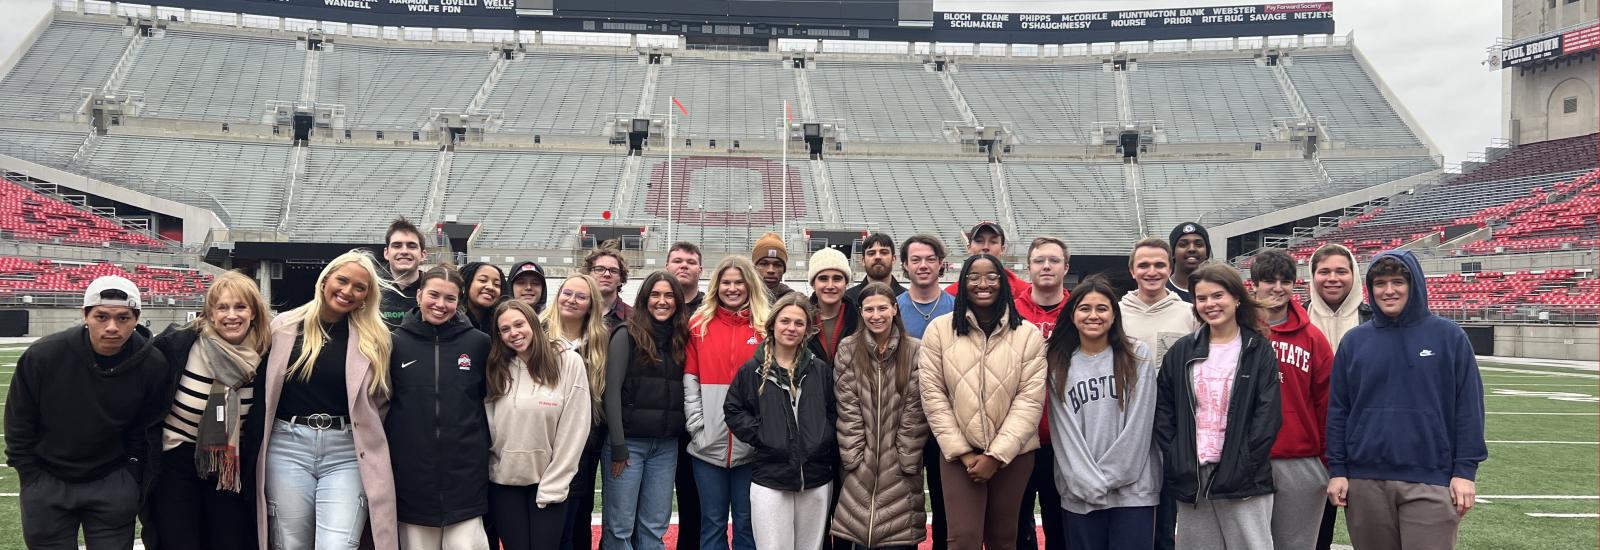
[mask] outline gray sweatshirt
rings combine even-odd
[[[1054,478],[1064,510],[1078,514],[1118,507],[1156,506],[1161,486],[1161,461],[1152,436],[1156,400],[1155,365],[1146,346],[1137,340],[1131,340],[1137,358],[1137,382],[1125,407],[1119,407],[1117,396],[1122,395],[1122,388],[1116,388],[1111,349],[1095,355],[1086,355],[1081,351],[1074,352],[1062,391],[1057,390],[1057,374],[1052,365],[1048,386],[1048,411],[1055,465]]]

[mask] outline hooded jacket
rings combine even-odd
[[[84,482],[102,479],[120,469],[126,469],[147,489],[146,465],[155,463],[160,450],[161,422],[173,398],[168,386],[168,364],[162,352],[150,345],[151,331],[137,324],[123,346],[129,351],[120,363],[106,370],[98,367],[86,325],[80,324],[40,339],[26,349],[18,360],[5,403],[5,436],[7,461],[26,485],[43,474],[67,482]]]
[[[1236,499],[1274,493],[1270,454],[1282,422],[1277,362],[1270,343],[1263,335],[1247,327],[1239,327],[1241,350],[1228,405],[1224,440],[1220,461],[1212,472],[1207,492],[1202,496],[1197,447],[1196,399],[1193,384],[1193,367],[1210,356],[1210,326],[1203,326],[1200,330],[1181,339],[1169,350],[1157,375],[1158,392],[1154,434],[1163,457],[1163,492],[1182,502],[1193,504],[1201,496],[1209,500]]]
[[[749,444],[734,437],[724,419],[724,405],[730,387],[741,365],[753,357],[762,339],[752,326],[749,308],[734,312],[718,306],[703,330],[697,330],[691,325],[684,370],[684,404],[686,427],[690,437],[687,447],[690,455],[706,462],[726,468],[739,466],[751,461],[751,450]]]
[[[516,358],[510,366],[512,376],[511,387],[505,395],[486,404],[492,442],[490,449],[489,482],[510,486],[538,486],[535,504],[540,508],[567,501],[572,480],[579,470],[578,465],[592,426],[589,380],[582,360],[575,351],[565,350],[558,353],[559,370],[556,382],[552,385],[535,384],[525,363]]]
[[[1324,455],[1329,382],[1333,353],[1322,333],[1309,322],[1307,313],[1292,296],[1288,302],[1287,317],[1283,323],[1270,327],[1272,348],[1277,358],[1280,376],[1281,405],[1283,421],[1271,454],[1272,459],[1319,457]]]
[[[897,389],[895,376],[900,339],[899,332],[891,332],[886,349],[880,354],[874,345],[868,356],[859,355],[858,338],[866,337],[860,332],[844,339],[835,362],[835,390],[838,397],[837,437],[842,469],[838,503],[831,525],[831,535],[868,547],[915,546],[926,537],[922,474],[922,452],[930,432],[921,406],[919,376],[915,362],[921,340],[907,339],[908,377],[905,387]]]
[[[740,440],[750,445],[754,452],[752,483],[777,491],[800,491],[828,485],[834,478],[834,466],[838,461],[835,431],[837,417],[832,367],[802,346],[797,358],[794,372],[775,366],[763,375],[762,364],[766,360],[764,347],[742,366],[735,377],[723,408],[730,431]]]
[[[1044,339],[1036,327],[1027,322],[1012,330],[1002,316],[992,334],[984,334],[974,314],[969,310],[966,314],[971,328],[965,336],[956,334],[952,314],[935,318],[925,331],[917,361],[924,411],[945,461],[953,461],[971,452],[981,452],[1006,464],[1022,453],[1039,448],[1038,428],[1045,401],[1045,378]]]
[[[1314,289],[1309,294],[1307,310],[1310,323],[1318,328],[1325,336],[1331,349],[1336,351],[1344,335],[1359,325],[1368,321],[1372,315],[1372,309],[1367,303],[1361,267],[1353,261],[1354,255],[1341,245],[1331,244],[1345,251],[1352,260],[1351,265],[1353,286],[1346,298],[1337,308],[1330,306]]]
[[[440,527],[487,514],[489,428],[484,403],[486,392],[485,374],[491,339],[454,315],[442,325],[433,325],[424,320],[419,309],[412,309],[392,335],[393,348],[389,369],[393,391],[384,425],[389,442],[396,485],[398,520],[413,525]]]
[[[1064,290],[1062,300],[1054,310],[1048,310],[1035,302],[1030,289],[1029,292],[1016,294],[1013,301],[1018,311],[1024,319],[1038,328],[1042,336],[1047,342],[1053,333],[1061,309],[1070,298],[1070,292]],[[1049,414],[1043,414],[1040,419],[1039,434],[1041,446],[1049,446],[1051,442],[1051,431],[1048,424]]]
[[[1174,292],[1170,291],[1153,305],[1146,305],[1134,290],[1125,294],[1119,302],[1123,320],[1123,327],[1128,336],[1145,344],[1153,354],[1153,361],[1159,367],[1168,351],[1178,340],[1200,328],[1191,303],[1184,301]]]
[[[1386,251],[1374,257],[1374,263],[1388,256],[1401,260],[1410,272],[1409,298],[1397,317],[1384,316],[1374,300],[1371,307],[1378,312],[1371,321],[1350,331],[1336,354],[1332,373],[1327,428],[1329,473],[1334,477],[1403,481],[1447,487],[1452,477],[1474,480],[1478,464],[1489,457],[1484,437],[1483,389],[1474,353],[1465,333],[1455,323],[1433,315],[1428,308],[1424,273],[1410,251]]]

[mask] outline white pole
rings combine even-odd
[[[787,123],[788,107],[787,100],[783,100],[783,113],[780,117],[780,131],[779,135],[782,152],[781,170],[782,192],[780,215],[780,236],[788,241],[787,228]]]
[[[671,110],[676,103],[675,96],[671,96],[669,100],[668,111],[669,116],[667,128],[668,154],[667,166],[668,170],[667,179],[667,191],[668,195],[666,203],[668,208],[667,217],[667,247],[675,242],[673,238],[674,200],[673,145],[674,137],[673,128],[674,114]]]

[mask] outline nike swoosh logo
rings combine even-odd
[[[402,369],[407,367],[417,362],[415,361],[408,361],[410,362],[406,362],[402,363],[401,367]]]

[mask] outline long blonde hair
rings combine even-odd
[[[321,312],[326,305],[323,296],[326,280],[338,269],[349,263],[356,263],[368,273],[368,293],[366,299],[355,311],[347,314],[361,353],[369,360],[372,377],[367,393],[375,395],[388,395],[388,367],[392,346],[390,334],[379,313],[382,290],[394,288],[392,283],[378,275],[375,261],[370,252],[357,249],[337,256],[320,273],[311,301],[289,312],[301,315],[299,333],[302,339],[300,357],[288,367],[287,375],[305,381],[310,379],[316,360],[329,336],[322,327]]]
[[[593,404],[600,405],[603,397],[605,378],[604,371],[609,342],[609,331],[604,322],[605,312],[602,308],[597,279],[585,273],[571,276],[556,289],[555,298],[559,302],[560,289],[566,285],[567,281],[578,280],[583,282],[590,299],[589,310],[585,314],[581,329],[584,342],[577,352],[584,360],[591,391]],[[560,306],[546,308],[541,315],[541,321],[552,336],[572,340],[571,335],[566,335],[559,311]]]
[[[267,355],[272,340],[271,335],[269,306],[259,291],[255,281],[236,271],[228,271],[216,278],[204,296],[202,312],[189,326],[197,329],[203,334],[214,334],[215,329],[210,320],[212,309],[226,296],[245,302],[252,310],[250,331],[246,334],[243,344],[263,356]]]
[[[746,285],[746,301],[741,310],[747,308],[750,312],[750,322],[753,329],[764,338],[766,334],[765,323],[771,312],[771,307],[765,286],[758,276],[753,263],[743,256],[728,256],[718,263],[711,279],[709,296],[693,314],[690,320],[691,335],[703,335],[706,328],[720,304],[720,280],[724,272],[730,269],[738,269]]]

